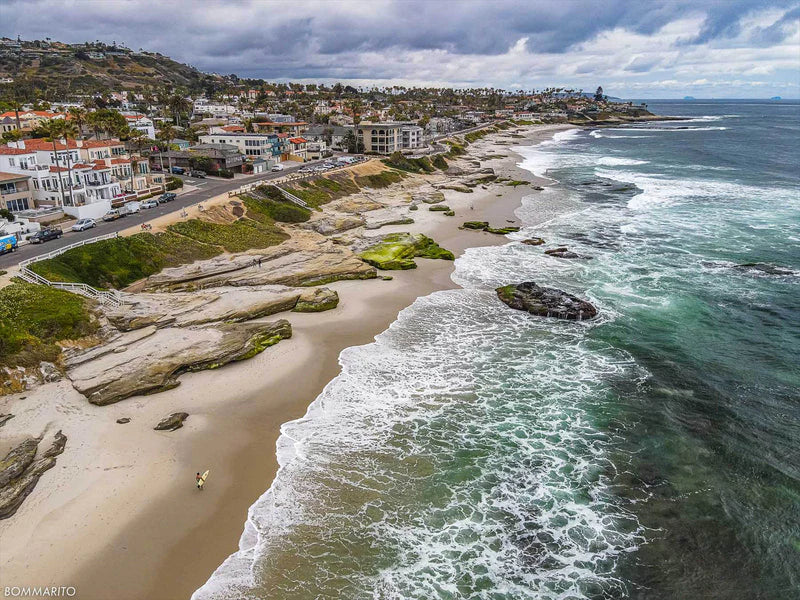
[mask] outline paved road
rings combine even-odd
[[[18,251],[0,256],[0,269],[15,265],[19,262],[36,256],[48,253],[81,240],[120,231],[206,200],[250,183],[278,178],[304,167],[323,161],[309,161],[277,172],[269,172],[248,177],[230,180],[214,178],[200,179],[181,177],[185,182],[195,185],[197,189],[180,194],[174,201],[110,222],[97,221],[96,227],[80,232],[65,230],[62,238],[34,245],[29,243],[19,247]]]
[[[112,222],[105,222],[98,220],[96,227],[80,232],[65,231],[62,238],[35,245],[29,244],[22,246],[15,252],[0,256],[0,268],[6,268],[24,260],[48,253],[81,240],[124,230],[161,216],[174,212],[253,182],[275,179],[304,167],[330,159],[324,159],[298,164],[278,172],[269,172],[253,176],[228,180],[215,178],[199,179],[180,177],[185,181],[197,186],[198,189],[181,194],[173,201]],[[484,123],[466,129],[436,136],[433,141],[477,130],[488,125]]]

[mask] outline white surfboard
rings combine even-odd
[[[201,476],[198,482],[197,483],[197,488],[202,489],[208,476],[210,472],[210,470],[206,470]]]

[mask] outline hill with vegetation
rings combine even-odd
[[[100,43],[66,44],[58,42],[26,41],[15,42],[4,37],[0,46],[0,78],[12,78],[14,86],[37,90],[42,98],[58,98],[76,94],[92,94],[125,89],[144,91],[157,85],[175,87],[199,92],[212,89],[223,79],[219,76],[205,74],[191,66],[177,62],[158,53],[133,50],[119,46]]]

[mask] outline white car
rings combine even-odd
[[[158,200],[154,199],[150,199],[145,201],[141,203],[141,209],[148,209],[155,208],[159,206],[159,204]]]
[[[96,222],[90,218],[84,218],[77,221],[71,228],[72,231],[80,232],[86,229],[94,228],[96,226]]]
[[[280,164],[275,164],[271,169],[271,171],[275,172],[276,171],[280,171],[284,170],[284,166]]]

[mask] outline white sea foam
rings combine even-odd
[[[605,166],[630,166],[648,164],[650,161],[615,157],[604,156],[597,160],[597,164]]]

